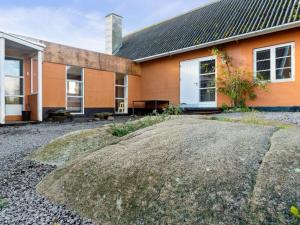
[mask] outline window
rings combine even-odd
[[[84,103],[83,99],[84,85],[84,73],[83,68],[82,68],[75,66],[67,66],[67,80],[66,85],[67,101],[67,105],[66,107],[68,111],[72,113],[83,114],[84,112]]]
[[[200,102],[214,102],[216,101],[216,97],[215,78],[215,59],[211,59],[213,60],[201,61],[200,64]]]
[[[18,59],[8,58],[7,59],[6,57],[4,66],[5,80],[5,105],[6,115],[21,115],[23,109],[24,97],[24,86],[23,65],[23,61]]]
[[[118,74],[117,72],[115,80],[115,109],[116,113],[126,113],[128,112],[127,101],[127,76],[123,74]]]
[[[255,67],[254,69],[255,77],[259,77],[260,79],[273,82],[288,81],[294,80],[294,45],[293,43],[287,44],[275,46],[270,47],[261,49],[256,49],[254,52]]]

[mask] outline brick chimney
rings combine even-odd
[[[106,53],[109,54],[113,55],[122,45],[122,22],[123,18],[116,14],[112,13],[106,16],[106,33],[105,37],[106,41],[105,45],[106,49]]]

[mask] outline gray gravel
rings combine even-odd
[[[57,137],[69,132],[84,129],[95,128],[108,123],[99,121],[98,122],[82,123],[54,124],[48,123],[36,125],[32,125],[17,127],[0,127],[0,199],[5,198],[9,205],[0,212],[0,225],[42,225],[46,224],[73,225],[79,225],[81,224],[88,225],[92,224],[91,221],[82,219],[75,213],[68,210],[63,206],[54,204],[50,202],[35,191],[35,187],[45,175],[52,171],[55,168],[47,165],[41,165],[31,161],[24,159],[29,153]]]
[[[300,125],[300,112],[252,112],[248,113],[227,113],[219,114],[219,116],[224,116],[232,118],[241,118],[247,116],[257,116],[257,117],[266,119],[271,120],[277,120],[283,122],[292,123],[298,125]]]

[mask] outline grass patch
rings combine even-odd
[[[231,118],[223,116],[218,116],[206,117],[206,119],[219,121],[224,122],[229,122],[240,123],[256,125],[268,126],[272,126],[276,127],[280,129],[286,129],[294,127],[294,125],[289,123],[285,123],[280,121],[271,120],[260,118],[254,115],[250,115],[252,116],[248,116],[240,118]]]
[[[117,124],[115,123],[109,126],[109,128],[107,131],[112,135],[118,137],[122,137],[128,134],[138,130],[141,129],[157,124],[164,121],[169,117],[164,114],[160,115],[154,116],[148,116],[139,120],[135,121],[130,121],[125,123]]]
[[[8,202],[6,199],[0,197],[0,211],[4,209],[6,206],[7,208]]]

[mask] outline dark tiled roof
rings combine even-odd
[[[138,59],[198,45],[230,37],[277,26],[298,21],[300,20],[300,0],[222,0],[211,4],[163,22],[144,29],[135,33],[129,35],[123,38],[123,45],[117,53],[117,55],[133,59]]]

